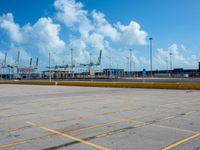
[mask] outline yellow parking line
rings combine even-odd
[[[200,136],[200,133],[196,133],[198,134],[195,134],[187,138],[177,142],[171,145],[170,145],[163,149],[161,150],[169,150],[179,145],[191,140]]]
[[[160,122],[161,121],[163,121],[171,119],[178,117],[179,116],[173,115],[169,116],[156,120]]]
[[[195,110],[185,113],[187,115],[191,114],[195,112],[197,112],[197,110]]]
[[[154,126],[162,128],[174,129],[175,130],[184,132],[193,133],[194,134],[199,132],[197,131],[195,131],[183,129],[175,127],[165,126],[164,125],[152,124],[152,126]]]
[[[19,141],[13,143],[5,144],[0,145],[0,148],[7,148],[22,144],[23,144],[33,141],[40,139],[44,139],[53,136],[51,135],[45,135],[45,136],[33,138],[25,140]]]
[[[80,139],[64,133],[60,132],[57,131],[46,127],[40,126],[38,127],[44,130],[48,131],[52,133],[54,133],[61,136],[66,137],[73,140],[87,145],[97,149],[104,150],[111,150],[109,149],[104,147],[90,142]],[[26,123],[32,125],[33,126],[37,126],[37,124],[30,122],[27,121]]]
[[[34,141],[41,139],[50,138],[54,136],[59,136],[56,134],[52,134],[50,135],[46,135],[39,137],[28,139],[20,141],[14,142],[15,143],[4,144],[0,145],[0,148],[5,148],[12,147],[17,145],[24,144],[29,142]],[[128,120],[121,119],[121,120],[111,122],[107,122],[102,124],[98,124],[85,127],[77,129],[71,130],[65,133],[67,133],[67,134],[79,131],[96,128],[100,127],[104,127],[104,126],[118,123],[123,122],[130,121]],[[150,116],[148,115],[137,115],[139,116],[135,116],[135,117],[131,119],[136,119],[143,118],[147,116]],[[36,126],[29,125],[25,127],[33,127],[42,126],[45,124],[41,125],[43,124],[37,124],[37,126],[35,125]],[[12,129],[11,132],[13,131],[17,131],[19,129]]]
[[[128,121],[139,123],[139,124],[134,127],[140,127],[148,125],[156,126],[158,127],[172,129],[179,131],[187,132],[192,133],[199,133],[199,131],[195,131],[183,129],[179,128],[166,126],[162,125],[153,124],[153,123],[157,123],[163,121],[164,121],[178,117],[180,115],[173,115],[169,116],[152,121],[154,122],[149,121],[151,122],[145,122],[139,121],[132,119],[127,119],[125,120],[130,120]],[[195,111],[190,111],[192,112],[184,113],[188,115],[194,112],[197,112]]]
[[[67,134],[79,131],[91,129],[96,128],[103,127],[107,125],[116,124],[116,123],[125,122],[129,121],[139,123],[133,127],[137,128],[148,125],[156,126],[159,127],[172,129],[181,131],[185,132],[196,133],[199,131],[195,131],[187,130],[178,128],[170,127],[161,125],[151,124],[154,122],[143,122],[135,120],[135,119],[139,119],[143,118],[156,114],[160,114],[160,112],[156,112],[146,115],[139,115],[132,118],[121,118],[115,117],[120,120],[111,122],[107,122],[102,124],[97,124],[81,128],[72,130],[65,133],[67,133]],[[59,134],[51,134],[53,135],[48,135],[39,137],[37,138],[29,139],[22,141],[20,141],[13,143],[8,144],[0,145],[0,148],[5,147],[11,147],[17,145],[26,143],[37,140],[44,138],[47,138],[58,135]],[[159,122],[170,119],[175,118],[174,116],[166,116],[168,117],[161,118],[156,120],[156,122]],[[105,136],[105,135],[98,135],[97,138]],[[45,125],[38,124],[37,125],[38,126],[43,126]],[[36,125],[35,126],[30,125],[32,126],[28,126],[30,127],[36,127]],[[110,135],[111,134],[106,134],[106,135]],[[195,112],[194,110],[193,112]],[[186,112],[185,114],[187,114]]]

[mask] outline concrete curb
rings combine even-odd
[[[167,83],[143,82],[128,82],[130,83],[124,82],[58,82],[52,81],[54,82],[42,81],[0,81],[0,84],[20,84],[37,85],[50,85],[67,86],[80,86],[97,87],[110,87],[127,88],[142,88],[159,89],[187,89],[200,90],[200,83]]]

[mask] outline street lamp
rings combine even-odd
[[[135,78],[136,76],[136,66],[134,65],[136,65],[135,61],[133,61],[134,71],[133,75],[134,75]]]
[[[112,56],[107,56],[107,57],[109,61],[109,74],[110,80],[112,78],[111,65],[111,60],[112,62],[111,57]]]
[[[52,76],[51,69],[51,52],[49,52],[49,82],[51,82],[51,74]]]
[[[74,66],[73,53],[73,48],[71,48],[71,66],[72,76],[73,79],[74,75],[74,71],[73,70]]]
[[[132,49],[130,49],[130,74],[131,76],[132,66]]]
[[[170,57],[170,72],[172,75],[172,54],[173,56],[172,52],[169,53]]]
[[[152,42],[153,38],[149,38],[150,44],[150,65],[151,77],[153,77],[152,70]]]
[[[49,80],[51,83],[52,79],[52,74],[51,61],[51,55],[56,53],[52,52],[54,53],[50,52],[49,53]]]
[[[166,64],[166,70],[168,73],[168,59],[165,60]]]

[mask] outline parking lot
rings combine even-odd
[[[200,91],[196,90],[177,90],[118,88],[77,87],[67,86],[50,86],[28,85],[2,85],[0,87],[0,149],[11,150],[52,150],[56,149],[79,150],[87,150],[94,149],[107,150],[111,149],[116,150],[142,150],[146,149],[151,150],[166,150],[170,149],[177,150],[200,150]]]

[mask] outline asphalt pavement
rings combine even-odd
[[[151,150],[166,150],[170,149],[177,150],[200,150],[200,92],[197,90],[179,90],[145,89],[113,88],[81,87],[59,86],[23,85],[8,85],[0,84],[0,150],[53,150],[57,149],[70,150],[88,150],[96,149],[107,150],[111,149],[116,150],[142,150],[146,149]]]

